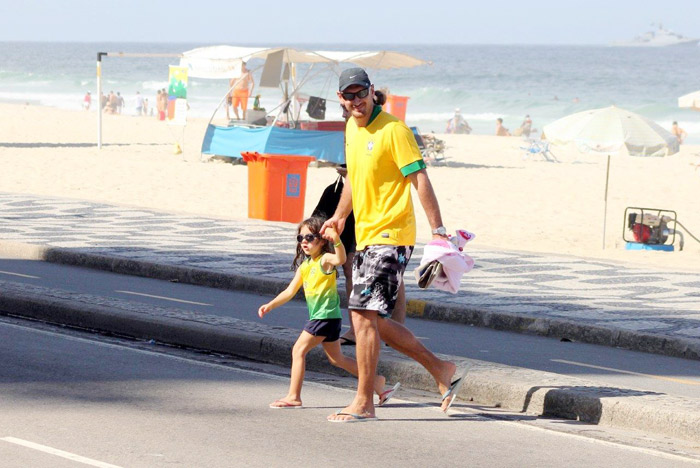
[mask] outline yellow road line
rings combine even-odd
[[[424,315],[424,311],[426,306],[426,302],[421,300],[408,300],[407,303],[407,315],[411,317],[421,317]]]
[[[700,381],[696,381],[655,375],[642,373],[606,367],[593,365],[571,361],[555,359],[551,359],[552,362],[556,362],[578,366],[615,372],[646,377],[654,379],[668,381],[688,385],[700,386]]]

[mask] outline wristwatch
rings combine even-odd
[[[433,230],[432,229],[432,234],[435,235],[439,235],[445,237],[447,236],[447,229],[443,226],[439,226],[439,227]]]

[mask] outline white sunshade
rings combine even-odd
[[[336,62],[341,63],[352,63],[361,67],[379,69],[408,68],[431,63],[403,53],[388,51],[317,51],[316,53],[322,56],[327,57]]]
[[[678,98],[678,106],[681,108],[689,108],[700,111],[700,90],[692,93],[687,94]]]
[[[266,49],[259,48],[243,47],[238,47],[223,45],[217,46],[203,47],[190,50],[183,53],[180,60],[180,66],[187,68],[190,77],[217,79],[225,79],[234,78],[240,76],[241,64],[245,60]]]
[[[634,113],[614,106],[586,111],[570,115],[545,126],[543,130],[547,139],[555,144],[562,144],[575,143],[580,150],[586,152],[590,151],[604,153],[617,152],[625,146],[631,156],[665,156],[677,153],[679,148],[677,138],[653,121]]]
[[[220,45],[215,46],[196,48],[183,53],[180,61],[180,65],[188,68],[190,77],[219,79],[239,77],[240,71],[240,63],[253,58],[266,59],[269,54],[284,51],[284,63],[326,63],[330,64],[349,63],[368,68],[383,69],[411,67],[430,63],[403,53],[388,51],[308,51],[284,47],[270,48],[260,48]]]
[[[288,48],[260,48],[220,45],[193,49],[183,53],[180,62],[180,66],[187,67],[189,71],[189,76],[200,78],[221,79],[236,78],[240,75],[241,63],[252,58],[266,59],[268,55],[280,51],[284,51],[284,62],[291,63],[302,63],[331,62],[331,60],[315,53]]]

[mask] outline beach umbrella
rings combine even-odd
[[[570,115],[545,126],[543,132],[546,138],[553,144],[574,144],[584,153],[591,153],[607,154],[607,163],[604,199],[603,248],[605,248],[605,232],[606,228],[608,187],[611,155],[627,152],[630,156],[639,156],[662,157],[678,152],[679,144],[677,138],[653,121],[634,113],[614,106],[591,110]]]
[[[681,108],[689,108],[693,110],[700,111],[700,90],[692,93],[687,94],[678,98],[678,106]]]

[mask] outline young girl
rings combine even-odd
[[[309,319],[292,350],[292,363],[290,387],[287,396],[270,404],[270,408],[281,409],[302,408],[301,391],[305,370],[305,357],[316,345],[321,344],[331,364],[341,368],[356,376],[358,372],[356,360],[342,354],[339,341],[342,320],[339,297],[337,291],[335,267],[343,264],[346,259],[346,252],[337,232],[328,228],[323,236],[319,233],[323,223],[323,218],[313,217],[300,222],[297,232],[297,252],[291,268],[297,270],[289,286],[270,302],[261,306],[257,314],[262,318],[273,309],[282,305],[292,299],[303,285],[309,312]],[[374,390],[379,396],[379,406],[385,404],[399,387],[398,383],[391,389],[384,391],[386,380],[383,376],[375,376]],[[332,241],[335,252],[330,247]]]

